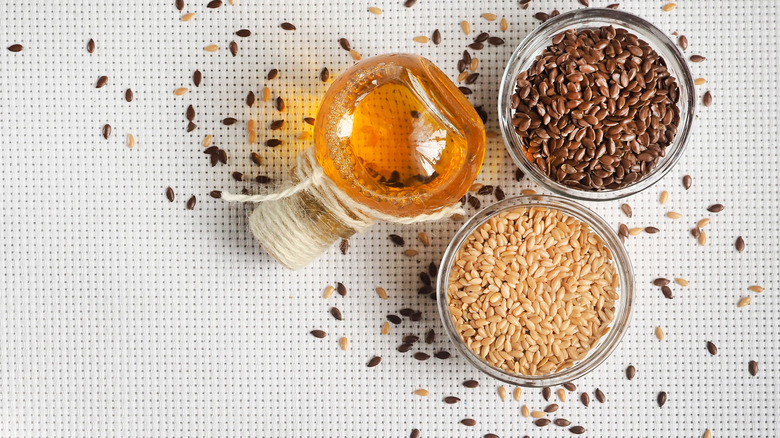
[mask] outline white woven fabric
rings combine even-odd
[[[0,1],[0,124],[3,164],[0,168],[0,437],[406,437],[416,427],[423,437],[570,436],[564,429],[551,425],[541,429],[519,414],[523,403],[536,410],[546,405],[538,390],[524,390],[521,402],[499,400],[496,382],[478,375],[462,358],[413,360],[412,352],[454,351],[443,334],[433,301],[417,295],[418,273],[437,260],[459,224],[451,221],[408,226],[380,224],[352,241],[345,257],[336,247],[304,271],[292,273],[278,266],[254,243],[242,208],[207,197],[212,189],[263,188],[231,180],[232,171],[281,178],[310,140],[296,141],[326,88],[317,75],[327,65],[333,77],[355,63],[336,41],[345,36],[363,56],[400,51],[426,55],[454,79],[462,49],[482,30],[503,37],[507,44],[478,51],[480,76],[469,99],[488,109],[488,130],[497,131],[495,103],[501,73],[512,49],[537,24],[533,12],[580,7],[576,1],[534,0],[526,11],[511,1],[457,2],[422,0],[407,10],[400,0],[379,0],[374,3],[294,0],[277,5],[245,0],[208,10],[206,0],[185,0],[185,11],[175,10],[174,0],[54,1]],[[779,435],[780,255],[778,120],[778,4],[773,1],[679,1],[676,10],[664,13],[658,0],[624,5],[669,32],[685,33],[691,41],[687,54],[702,53],[708,61],[693,66],[694,77],[705,77],[715,100],[710,108],[700,107],[689,149],[677,167],[658,185],[629,199],[635,217],[624,218],[617,202],[588,204],[611,223],[660,227],[660,234],[635,236],[627,242],[636,272],[637,293],[631,327],[617,351],[598,369],[576,382],[578,389],[555,415],[587,427],[587,436],[700,437],[708,427],[716,437],[771,437]],[[499,185],[510,196],[534,185],[531,181],[513,182],[514,167],[499,138],[491,138],[481,182]],[[247,146],[244,125],[251,116],[259,119],[261,141],[274,136],[263,128],[274,119],[287,119],[282,147]],[[267,85],[288,104],[280,115],[265,101],[248,110],[243,98]],[[388,336],[379,334],[386,315],[407,307],[422,311],[422,321],[394,326]],[[207,133],[229,154],[228,164],[211,168],[200,144]],[[431,327],[438,335],[434,345],[420,344],[404,355],[394,350],[406,333],[422,336]],[[688,278],[690,287],[674,286],[675,298],[669,301],[649,282],[659,276]],[[702,217],[712,217],[707,246],[698,246],[687,231]],[[412,38],[439,28],[443,36],[441,46],[415,44]],[[342,281],[349,295],[322,299],[323,286]],[[509,31],[480,17],[484,11],[507,17]],[[195,106],[197,130],[186,133],[185,108]],[[259,151],[266,165],[258,168],[248,160],[249,151]],[[393,232],[406,238],[406,248],[395,247],[387,237]],[[737,235],[745,236],[746,249],[741,255],[732,248]],[[637,377],[629,383],[622,373],[628,364],[636,365]],[[426,249],[415,238],[424,229],[434,242]],[[194,88],[190,79],[195,68],[203,72],[203,85]],[[654,401],[659,390],[668,392],[668,403],[660,409]],[[693,187],[686,192],[679,181],[684,174],[693,175]],[[471,390],[460,386],[468,378],[479,378],[481,387]],[[598,387],[606,393],[607,404],[596,403],[592,391]],[[593,400],[587,409],[576,400],[583,389]],[[710,356],[704,345],[709,339],[719,346],[718,356]],[[676,222],[662,216],[672,208],[685,216]],[[656,201],[664,188],[672,194],[666,207]],[[378,368],[364,366],[374,354],[384,357]],[[458,23],[470,20],[473,35],[464,36]],[[758,360],[759,374],[751,378],[746,363]],[[329,316],[331,305],[343,310],[343,322]],[[705,208],[718,201],[727,208],[712,215]],[[463,402],[447,406],[441,398],[456,394]],[[374,287],[386,287],[391,299],[380,300]],[[652,333],[659,324],[667,333],[662,343]],[[279,29],[283,20],[298,26],[294,33]],[[100,135],[106,122],[114,128],[108,141]],[[753,303],[737,309],[737,300],[750,294]],[[327,339],[312,338],[311,329],[327,330]],[[241,27],[254,32],[248,39],[233,35]],[[184,208],[191,194],[199,199],[193,211]],[[125,146],[128,132],[137,138],[133,151]],[[110,77],[105,88],[94,88],[100,75]],[[349,351],[339,349],[339,337],[349,337]],[[4,49],[17,42],[25,47],[19,54]],[[752,283],[764,286],[762,295],[746,290]],[[270,68],[279,68],[279,78],[264,79]],[[227,49],[233,39],[240,49],[234,58]],[[177,194],[170,204],[164,194],[169,185]],[[374,4],[385,11],[377,17],[366,10]],[[197,12],[190,23],[178,19],[185,12]],[[459,424],[466,417],[477,419],[475,428]],[[410,247],[421,252],[411,259],[401,253]],[[222,126],[225,116],[239,119],[235,126]],[[128,104],[123,97],[128,86],[136,98]],[[189,94],[173,96],[177,87],[190,87]],[[95,53],[86,53],[90,37],[97,43]],[[214,54],[202,49],[211,43],[221,46]],[[417,388],[427,388],[428,398],[412,394]]]

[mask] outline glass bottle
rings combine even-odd
[[[390,54],[367,59],[354,65],[333,82],[323,100],[316,118],[313,150],[302,152],[311,156],[316,163],[303,163],[298,159],[297,180],[305,179],[309,173],[322,176],[310,186],[289,196],[259,204],[250,216],[250,226],[255,236],[270,254],[288,268],[298,269],[317,257],[337,240],[347,238],[379,219],[408,223],[426,219],[458,202],[475,180],[481,168],[485,151],[485,131],[479,115],[450,79],[430,61],[420,56],[407,54]]]

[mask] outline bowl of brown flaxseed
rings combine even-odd
[[[631,14],[611,9],[581,9],[562,14],[548,20],[529,34],[513,53],[503,76],[499,98],[499,116],[503,137],[512,158],[521,169],[540,185],[561,196],[585,200],[609,200],[625,197],[650,187],[671,170],[683,153],[689,137],[695,106],[693,78],[682,54],[669,37],[651,23]]]
[[[632,267],[626,251],[615,233],[603,219],[590,210],[572,201],[556,196],[533,195],[506,199],[482,210],[465,223],[452,240],[444,254],[437,280],[437,298],[439,311],[445,330],[457,349],[473,366],[492,377],[511,384],[534,387],[552,386],[572,381],[591,371],[605,360],[618,345],[628,326],[633,296],[634,281]]]

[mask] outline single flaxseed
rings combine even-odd
[[[344,38],[341,38],[338,40],[340,47],[346,51],[350,51],[351,49],[351,45],[348,39]]]
[[[563,385],[563,386],[566,390],[571,392],[576,391],[577,387],[573,382],[565,382]]]
[[[425,397],[429,395],[429,391],[421,388],[414,391],[414,394]]]
[[[502,385],[503,386],[499,386],[497,390],[498,394],[502,401],[505,401],[508,395],[506,388]]]
[[[552,422],[557,426],[562,427],[566,427],[572,424],[571,423],[569,420],[562,418],[557,418],[559,419],[556,419]]]
[[[23,46],[20,44],[12,44],[12,45],[8,47],[8,50],[15,53],[21,52],[23,50]]]
[[[701,55],[695,54],[696,55],[691,55],[689,59],[692,61],[690,62],[699,63],[705,61],[706,59],[705,57]]]
[[[128,102],[132,102],[132,101],[134,97],[133,91],[129,88],[125,90],[125,100]]]
[[[528,418],[530,415],[530,410],[528,406],[527,405],[523,405],[521,409],[521,412],[522,416]]]
[[[337,282],[336,289],[337,293],[341,296],[343,297],[347,295],[347,291],[346,287],[343,283],[339,282]]]
[[[416,352],[413,356],[416,360],[420,361],[424,361],[430,358],[430,355],[426,354],[428,353],[420,352]]]
[[[666,216],[671,219],[678,219],[682,218],[682,214],[678,212],[672,211],[670,211],[666,213]]]
[[[496,21],[497,17],[497,15],[493,13],[484,13],[480,16],[486,20],[491,22]]]
[[[204,50],[210,52],[215,52],[219,50],[219,46],[216,44],[211,44],[204,47]]]
[[[189,91],[188,88],[184,87],[181,87],[174,90],[174,95],[178,96],[182,96],[183,95]]]
[[[445,403],[450,404],[455,404],[459,402],[460,402],[460,398],[453,396],[448,396],[443,399]]]
[[[317,330],[313,330],[310,332],[314,337],[319,338],[324,338],[327,336],[326,332],[322,330],[316,329]]]
[[[631,236],[636,236],[644,232],[644,228],[642,227],[637,227],[629,229],[628,234]]]
[[[341,337],[339,341],[339,345],[342,350],[346,351],[348,347],[349,342],[347,337]]]
[[[101,88],[107,84],[109,77],[104,75],[105,76],[100,76],[97,81],[95,89],[96,88]]]
[[[92,39],[90,39],[87,44],[87,49],[88,53],[93,53],[96,47],[95,41]]]
[[[682,179],[682,183],[685,190],[689,190],[691,188],[692,184],[692,177],[689,175],[685,175]]]
[[[435,331],[432,329],[430,329],[426,334],[425,339],[425,343],[428,344],[433,344],[435,340]]]
[[[375,15],[381,15],[383,11],[382,10],[382,9],[378,7],[372,6],[373,7],[369,7],[368,10],[369,12]]]
[[[676,8],[677,4],[675,3],[666,3],[662,8],[663,11],[667,12],[671,11]]]
[[[235,34],[240,37],[247,37],[251,36],[252,32],[248,29],[241,29],[237,31],[236,30]]]
[[[513,392],[513,397],[515,401],[519,401],[520,398],[522,394],[522,388],[520,387],[516,387]]]
[[[273,68],[269,70],[266,76],[267,81],[268,80],[272,80],[278,77],[279,72],[278,69],[274,68]]]
[[[661,287],[661,290],[665,298],[669,299],[673,299],[673,293],[670,287],[666,285],[665,285]]]
[[[625,237],[624,238],[629,236],[629,231],[628,227],[624,224],[620,223],[618,229],[618,233],[621,237]]]
[[[196,198],[194,195],[190,197],[186,204],[186,209],[189,210],[193,210],[196,204]]]
[[[748,287],[749,290],[758,293],[762,293],[764,290],[765,289],[761,286],[757,285],[752,285]]]
[[[656,286],[665,286],[669,284],[670,284],[670,280],[666,278],[661,277],[654,279],[653,284]]]
[[[232,117],[227,117],[222,120],[222,124],[228,126],[235,124],[237,121],[237,119]]]
[[[659,341],[660,339],[661,341],[665,339],[665,334],[663,330],[660,326],[657,326],[655,329],[655,335]]]
[[[191,105],[189,105],[186,110],[185,114],[188,121],[192,121],[194,120],[196,115],[194,107]]]
[[[390,314],[386,316],[386,319],[390,322],[396,325],[398,325],[402,323],[402,319],[397,315],[393,314]]]
[[[165,194],[166,194],[166,198],[170,201],[168,202],[174,202],[175,198],[175,194],[174,191],[171,187],[167,187]]]
[[[391,327],[389,322],[384,322],[384,323],[381,330],[381,334],[383,335],[387,335],[389,332]]]
[[[633,213],[632,209],[629,204],[625,203],[622,203],[620,207],[623,213],[629,218],[633,217]]]
[[[636,369],[633,365],[629,365],[626,369],[625,373],[628,380],[633,380],[636,374]]]
[[[332,307],[330,310],[331,315],[337,320],[341,321],[342,319],[343,321],[343,315],[340,309],[336,307]]]
[[[478,70],[479,64],[480,62],[478,58],[472,58],[471,62],[469,64],[469,70],[472,72],[476,72],[477,68]]]
[[[594,392],[596,399],[602,404],[606,402],[606,397],[602,390],[601,391],[598,387]]]
[[[296,27],[292,24],[288,22],[284,22],[280,24],[280,27],[284,30],[288,31],[292,31],[296,30]]]
[[[711,219],[709,218],[704,218],[697,222],[697,227],[700,228],[700,229],[705,227],[710,223]]]
[[[548,401],[550,400],[552,394],[551,390],[552,389],[548,387],[544,387],[543,389],[542,387],[542,395],[545,400]]]
[[[212,0],[207,4],[207,8],[211,8],[213,9],[218,8],[222,5],[222,1],[220,0]]]
[[[465,35],[469,35],[471,31],[471,27],[469,22],[465,20],[462,20],[460,24],[462,30]]]
[[[427,233],[423,232],[418,232],[418,237],[419,241],[424,245],[422,246],[429,247],[430,245],[430,239]]]
[[[321,82],[326,83],[330,77],[330,73],[328,68],[327,67],[323,67],[319,74],[319,78]]]
[[[659,202],[662,206],[663,205],[668,201],[669,197],[669,192],[667,191],[662,191],[659,198]]]
[[[688,39],[685,35],[680,35],[678,39],[678,43],[681,48],[683,51],[687,50],[689,44]]]
[[[506,31],[508,28],[508,22],[506,18],[504,17],[503,16],[500,22],[500,30],[502,31]]]
[[[416,429],[412,429],[411,433],[409,438],[420,438],[420,430],[415,428]]]
[[[235,57],[237,55],[238,51],[238,45],[235,41],[231,41],[229,44],[229,49],[233,57],[234,56]]]
[[[560,387],[557,391],[557,395],[559,399],[561,402],[565,402],[567,397],[565,389],[561,388]]]
[[[333,294],[335,290],[335,289],[332,285],[328,285],[324,290],[323,294],[323,298],[326,299],[330,298]]]
[[[417,255],[418,253],[418,251],[414,249],[408,249],[404,251],[403,254],[409,257],[413,257]]]
[[[697,227],[695,227],[691,229],[690,232],[693,237],[698,239],[700,237],[701,233],[701,229]]]
[[[352,49],[349,51],[352,59],[357,61],[361,60],[362,56],[357,50]]]
[[[385,289],[382,287],[376,287],[376,292],[378,296],[382,299],[386,300],[389,298],[387,293]]]
[[[475,388],[479,386],[479,385],[478,381],[474,380],[468,380],[464,382],[463,381],[463,386],[467,388]]]
[[[429,38],[427,36],[421,35],[423,36],[417,36],[413,38],[413,42],[414,41],[418,43],[425,44],[429,42]]]
[[[548,405],[544,408],[544,412],[548,413],[552,413],[557,411],[559,409],[559,405],[554,403]]]
[[[752,376],[756,376],[758,372],[758,362],[753,360],[750,360],[748,364],[748,370],[751,375]]]
[[[590,401],[590,397],[588,393],[587,392],[583,392],[580,396],[580,400],[583,405],[587,407],[588,406],[589,406]]]
[[[191,21],[195,16],[197,14],[194,12],[190,12],[192,13],[187,13],[182,15],[180,19],[185,22]]]
[[[440,29],[435,29],[432,35],[431,40],[435,45],[439,45],[441,42],[442,37],[441,36],[441,32],[438,30]]]
[[[679,285],[685,287],[687,287],[689,284],[688,280],[684,278],[678,277],[676,279],[675,277],[675,282]]]
[[[460,83],[464,81],[469,75],[469,72],[467,71],[463,71],[458,75],[457,80]]]
[[[129,133],[127,137],[127,145],[129,149],[133,149],[135,145],[135,138],[132,133]]]
[[[660,230],[659,228],[651,226],[648,226],[644,228],[644,231],[649,234],[655,234],[659,232]]]
[[[541,418],[545,416],[545,412],[543,411],[532,411],[530,414],[532,418]]]
[[[710,91],[706,91],[703,96],[702,100],[702,104],[706,107],[707,107],[711,106],[713,99],[712,93]]]
[[[707,349],[710,354],[713,355],[717,355],[718,351],[718,349],[716,345],[712,342],[711,341],[707,341],[706,344]]]
[[[702,85],[706,83],[707,82],[705,78],[700,78],[702,77],[694,79],[694,84],[697,85]]]
[[[417,0],[407,0],[404,2],[404,6],[407,8],[410,8],[415,4]]]
[[[536,420],[535,419],[534,424],[539,427],[543,427],[549,425],[551,422],[551,420],[547,418],[540,418]]]
[[[700,233],[697,239],[699,244],[703,246],[706,245],[707,240],[707,236],[706,232],[702,231],[700,231]],[[695,228],[698,229],[698,228],[699,227]]]
[[[212,135],[206,135],[203,140],[202,142],[202,146],[205,148],[206,148],[210,147],[212,143],[213,137]]]
[[[570,428],[569,429],[570,432],[578,435],[583,434],[587,431],[586,430],[583,426],[579,425],[578,425]]]
[[[374,356],[372,359],[371,358],[367,364],[367,367],[372,368],[370,367],[375,367],[380,364],[380,363],[382,359],[380,356]]]
[[[269,139],[265,141],[265,146],[270,147],[276,147],[280,145],[281,145],[282,141],[278,139]]]
[[[476,420],[470,418],[466,418],[461,420],[461,423],[466,426],[471,427],[475,426],[477,424]]]
[[[665,404],[667,400],[667,393],[664,391],[662,391],[658,393],[657,398],[657,403],[659,407],[663,407]]]
[[[451,356],[451,354],[449,352],[445,351],[440,351],[435,353],[434,352],[434,357],[436,357],[438,359],[445,360],[450,358]]]
[[[175,0],[175,5],[177,9],[181,11],[184,7],[184,0]]]
[[[110,124],[106,124],[103,126],[102,133],[103,137],[107,140],[108,140],[111,134],[112,130],[112,128]]]
[[[285,108],[285,102],[283,98],[281,97],[277,97],[275,101],[275,108],[279,111],[283,111]]]
[[[198,70],[197,70],[193,73],[193,77],[192,77],[194,85],[197,87],[199,87],[202,81],[202,73]]]
[[[710,430],[711,429],[706,429],[703,435],[702,434],[702,438],[712,438],[712,434]]]
[[[741,299],[740,299],[737,305],[739,308],[744,307],[750,304],[751,300],[751,297],[748,296]]]

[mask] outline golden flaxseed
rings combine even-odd
[[[655,330],[655,336],[656,336],[658,340],[664,340],[665,338],[665,334],[663,330],[660,326],[657,326]]]
[[[689,284],[688,280],[684,278],[678,278],[675,278],[675,282],[679,285],[685,287],[687,287]]]
[[[347,337],[341,337],[339,341],[340,348],[345,351],[347,350],[349,342]]]
[[[421,388],[414,391],[414,395],[415,394],[419,396],[423,396],[424,397],[429,395],[429,391]]]
[[[740,299],[737,306],[741,308],[742,307],[744,307],[750,304],[751,302],[751,298],[748,296],[741,299]]]
[[[382,287],[376,287],[376,292],[378,296],[382,299],[386,300],[389,298],[387,293],[385,289]]]
[[[375,15],[381,15],[383,11],[382,10],[382,9],[378,7],[372,6],[373,7],[369,7],[368,10],[369,12]]]
[[[331,285],[328,285],[324,290],[323,294],[323,298],[326,299],[330,298],[333,294],[335,290],[335,287]]]
[[[672,211],[670,211],[666,213],[666,215],[667,217],[673,219],[678,219],[682,218],[682,214],[678,212]]]
[[[464,34],[469,35],[471,31],[471,27],[469,22],[465,20],[464,19],[461,23],[461,28]]]
[[[382,335],[386,335],[389,333],[390,329],[390,323],[386,321],[383,325],[381,331]]]
[[[764,289],[762,286],[756,285],[752,285],[747,288],[751,291],[758,293],[760,293],[764,291]]]
[[[174,94],[177,96],[180,96],[185,94],[189,91],[188,88],[184,87],[181,87],[174,90]]]

